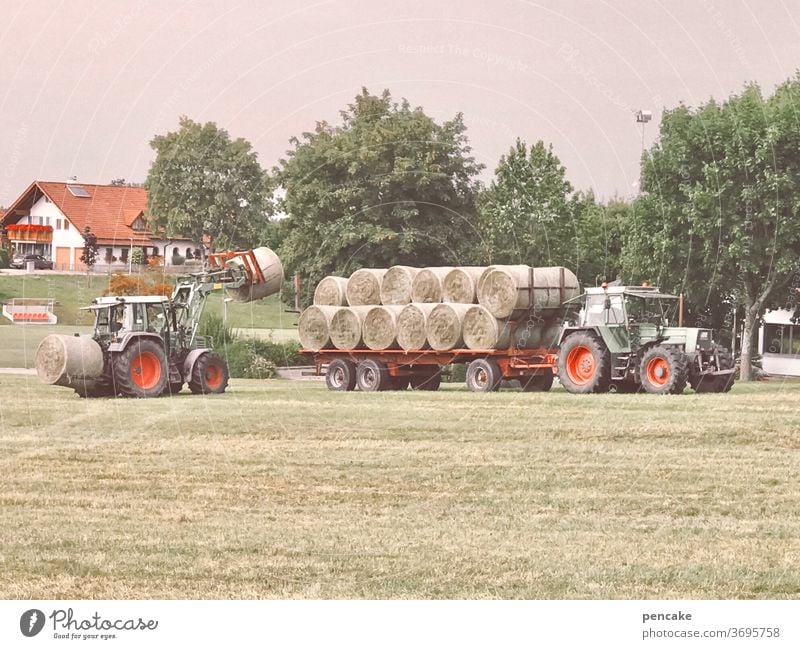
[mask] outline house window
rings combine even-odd
[[[145,222],[141,216],[135,219],[131,225],[131,229],[135,231],[141,231],[145,230]]]
[[[129,249],[130,248],[125,247],[121,248],[121,260],[123,263],[127,263],[128,259]]]
[[[155,245],[152,250],[152,256],[158,256],[159,254],[159,247],[155,247]]]
[[[60,230],[61,228],[61,219],[56,219],[56,228],[54,229]]]
[[[800,355],[800,325],[786,325],[766,324],[764,328],[764,346],[762,353],[790,356],[795,355]]]
[[[111,247],[106,247],[105,252],[105,257],[106,263],[110,264],[113,260],[113,248]]]
[[[186,259],[192,259],[192,252],[191,248],[187,247],[186,250],[185,255]]]
[[[44,217],[40,217],[42,216],[38,217],[39,223],[39,225],[44,225]]]

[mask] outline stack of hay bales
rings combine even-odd
[[[357,270],[348,278],[330,276],[323,279],[316,288],[313,305],[301,314],[299,328],[301,344],[308,350],[335,349],[349,350],[428,349],[443,351],[462,348],[477,350],[553,347],[557,340],[563,314],[563,302],[578,295],[580,290],[576,276],[565,267],[495,266],[485,267],[437,267],[420,269],[407,266],[395,266],[388,269],[368,268]]]

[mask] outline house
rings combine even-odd
[[[80,260],[84,246],[83,233],[88,227],[97,238],[98,256],[96,267],[129,266],[134,248],[140,248],[146,257],[162,256],[166,265],[170,265],[172,256],[177,253],[188,259],[199,258],[202,253],[188,238],[167,238],[153,234],[148,228],[144,216],[148,191],[139,187],[77,183],[34,181],[12,204],[0,220],[0,227],[14,252],[41,254],[52,259],[57,270],[82,270],[86,268]]]
[[[766,374],[782,376],[800,376],[800,324],[792,322],[795,311],[784,309],[780,309],[765,312],[764,323],[759,332],[759,349],[762,359],[762,368]]]

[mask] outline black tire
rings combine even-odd
[[[411,376],[407,375],[403,376],[395,376],[391,377],[390,388],[391,390],[400,391],[405,391],[410,386]]]
[[[122,352],[111,354],[111,367],[114,393],[128,397],[141,398],[151,398],[161,396],[168,382],[168,369],[166,357],[163,349],[160,344],[151,339],[133,339]]]
[[[229,381],[229,372],[227,364],[218,354],[211,352],[205,352],[196,361],[193,367],[191,377],[189,381],[189,388],[193,394],[219,394],[224,393]]]
[[[383,362],[372,359],[367,359],[358,363],[356,367],[356,383],[359,389],[364,392],[370,392],[383,391],[391,388],[391,379],[386,366]]]
[[[554,376],[551,370],[544,370],[536,373],[536,374],[520,379],[520,384],[524,392],[546,392],[551,389],[554,381]]]
[[[356,366],[352,361],[344,359],[335,359],[329,363],[326,375],[326,384],[329,390],[334,391],[351,391],[355,389],[356,383]]]
[[[625,380],[623,381],[612,381],[611,388],[616,394],[631,394],[643,392],[642,386],[633,380]]]
[[[430,366],[432,367],[416,368],[414,372],[409,378],[409,384],[412,390],[425,391],[438,391],[441,385],[441,369],[437,366]]]
[[[642,357],[639,367],[639,377],[644,391],[651,394],[681,394],[686,386],[688,378],[688,360],[686,354],[676,347],[657,345],[646,350]]]
[[[466,384],[469,390],[475,392],[492,392],[498,390],[503,377],[497,362],[493,359],[488,358],[486,359],[478,359],[469,363],[466,374]]]
[[[603,393],[608,391],[611,383],[610,374],[610,356],[604,342],[591,332],[577,332],[568,336],[560,346],[557,363],[557,370],[559,381],[568,392],[576,394]]]
[[[730,391],[734,382],[734,372],[726,375],[712,376],[698,374],[690,375],[689,380],[692,388],[698,393],[726,393]],[[715,351],[719,360],[719,367],[716,369],[733,369],[735,366],[735,361],[731,352],[725,348],[717,347]]]

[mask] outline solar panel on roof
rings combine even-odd
[[[90,195],[86,188],[80,185],[66,185],[71,194],[76,197],[90,197]]]

